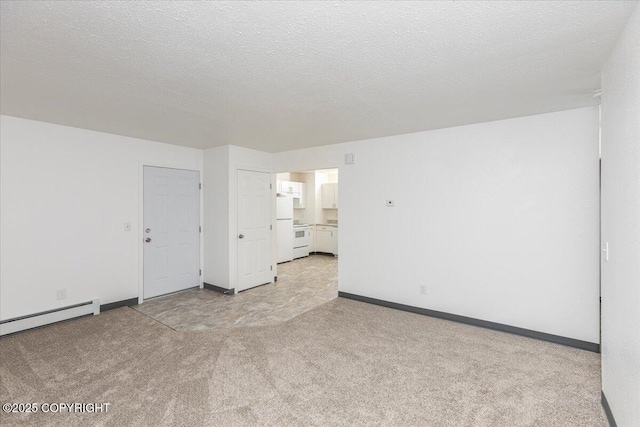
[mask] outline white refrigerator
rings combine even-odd
[[[277,243],[277,263],[287,262],[293,260],[293,198],[289,196],[279,194],[277,197],[277,201],[276,205],[277,209],[276,235]]]

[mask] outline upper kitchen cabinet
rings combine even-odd
[[[294,190],[294,184],[297,184],[296,183],[288,181],[279,181],[277,185],[278,189],[280,193],[293,196]]]
[[[306,184],[301,182],[281,181],[277,181],[277,192],[281,194],[287,195],[293,198],[293,205],[294,209],[302,209],[306,208]]]
[[[302,209],[306,208],[306,184],[298,182],[293,182],[294,186],[293,199],[293,205],[294,209]]]
[[[325,183],[321,185],[321,200],[323,209],[338,209],[338,183]]]

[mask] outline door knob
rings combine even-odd
[[[151,243],[151,238],[149,237],[148,236],[145,240],[145,242],[149,243],[150,241]]]
[[[245,236],[242,234],[241,233],[238,237],[240,238],[238,239],[243,239]]]
[[[145,231],[147,234],[151,232],[151,230],[152,229],[148,228],[146,229],[145,230]]]

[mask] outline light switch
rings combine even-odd
[[[395,204],[394,200],[386,200],[386,207],[394,207],[395,205]]]

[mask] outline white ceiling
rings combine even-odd
[[[599,88],[599,73],[636,2],[312,2],[74,2],[52,1],[16,2],[1,2],[1,110],[4,114],[199,148],[230,144],[270,151],[278,151],[376,137],[594,105],[593,91]]]

